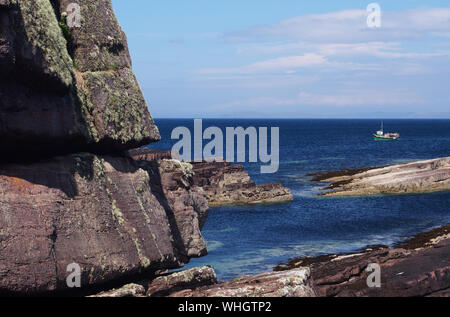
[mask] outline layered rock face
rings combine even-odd
[[[172,160],[136,162],[122,151],[158,140],[159,135],[132,70],[125,37],[115,17],[109,0],[81,0],[77,1],[49,0],[0,0],[0,143],[3,153],[0,167],[0,293],[38,294],[44,292],[67,290],[68,264],[77,263],[81,271],[81,287],[86,288],[132,277],[142,273],[152,276],[157,271],[180,267],[191,258],[206,255],[206,244],[200,232],[208,212],[207,202],[200,190],[193,185],[191,165]],[[70,27],[71,12],[64,13],[70,2],[80,5],[81,27]]]
[[[430,160],[390,166],[378,168],[371,168],[360,170],[349,170],[338,172],[334,172],[316,176],[314,180],[319,181],[330,182],[333,184],[325,189],[331,190],[321,195],[326,196],[350,196],[380,194],[393,194],[420,193],[447,190],[450,190],[450,158],[441,158]]]
[[[273,272],[265,273],[254,276],[246,276],[232,281],[201,287],[174,292],[169,295],[169,297],[250,297],[317,297],[313,286],[309,268],[301,268],[283,272]]]
[[[251,181],[250,177],[242,165],[233,165],[228,162],[203,162],[201,163],[192,163],[194,170],[194,184],[203,188],[205,194],[210,206],[217,206],[235,204],[249,204],[274,203],[291,201],[295,198],[293,197],[290,190],[279,183],[270,183],[261,185],[257,185]]]
[[[233,165],[228,162],[203,162],[201,163],[192,163],[195,174],[194,177],[194,183],[203,188],[210,205],[213,206],[244,203],[244,204],[273,203],[291,201],[293,200],[293,196],[288,188],[279,183],[271,183],[260,185],[256,185],[250,178],[241,165]]]
[[[195,190],[191,190],[185,182],[192,181],[174,161],[156,163],[152,166],[139,166],[129,158],[121,157],[96,156],[91,154],[76,154],[32,164],[9,164],[0,166],[0,245],[3,250],[0,255],[0,290],[30,293],[66,289],[67,266],[72,263],[80,264],[82,276],[81,285],[86,286],[95,285],[147,271],[152,272],[163,269],[180,267],[192,257],[198,257],[206,254],[206,243],[201,235],[199,220],[204,223],[208,208],[205,198]],[[167,183],[176,184],[177,188],[169,187]],[[179,174],[187,180],[180,181]]]
[[[5,152],[16,154],[24,149],[54,154],[69,153],[75,151],[113,152],[139,146],[161,139],[146,106],[144,98],[132,70],[125,37],[115,17],[109,0],[82,0],[78,1],[52,0],[1,0],[0,8],[0,145]],[[69,27],[64,13],[70,3],[80,4],[81,27]]]
[[[267,297],[316,297],[316,293],[311,276],[310,268],[301,268],[283,272],[270,272],[261,274],[254,276],[246,276],[227,282],[218,282],[213,268],[209,267],[200,267],[159,277],[148,283],[146,292],[144,295],[145,286],[138,284],[131,284],[120,288],[94,295],[96,297],[181,297],[185,298],[218,297],[250,298]]]
[[[287,202],[293,200],[293,196],[288,188],[279,183],[269,183],[261,185],[257,185],[252,181],[242,165],[235,165],[228,162],[193,162],[189,163],[193,166],[193,185],[202,189],[203,192],[207,199],[210,206],[217,206],[235,204],[251,204],[270,203]],[[172,155],[171,151],[147,149],[136,149],[129,151],[130,156],[139,161],[148,161],[166,159],[172,159]]]
[[[401,244],[394,248],[389,248],[381,246],[367,249],[360,253],[344,255],[331,255],[314,258],[306,258],[294,259],[284,269],[281,265],[277,270],[289,270],[296,267],[310,266],[314,287],[318,296],[329,297],[419,297],[450,296],[450,225],[429,232],[423,233],[406,242]],[[375,264],[380,266],[380,287],[369,287],[368,278],[371,282],[373,270],[366,270],[369,266]]]

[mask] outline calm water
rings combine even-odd
[[[280,127],[280,169],[277,174],[260,175],[258,164],[244,164],[255,183],[280,182],[290,188],[295,197],[293,203],[253,206],[239,206],[212,208],[203,232],[208,244],[209,255],[200,259],[194,259],[187,267],[213,264],[220,279],[226,280],[245,274],[254,274],[269,270],[274,266],[293,257],[317,255],[340,252],[352,252],[373,244],[390,244],[415,234],[450,222],[450,192],[417,195],[343,198],[320,198],[315,196],[321,184],[311,183],[305,175],[314,172],[391,164],[446,156],[450,156],[450,120],[385,120],[385,130],[401,133],[401,140],[394,142],[374,142],[371,134],[379,129],[380,121],[374,120],[203,120],[204,127],[217,126],[223,129],[228,126]],[[169,150],[175,141],[170,140],[171,130],[178,126],[193,127],[193,120],[156,120],[164,140],[150,147]]]

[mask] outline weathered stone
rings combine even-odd
[[[207,218],[209,211],[208,204],[203,192],[200,188],[193,186],[193,173],[191,164],[169,159],[171,160],[149,161],[139,161],[138,164],[144,169],[149,171],[150,175],[157,172],[157,179],[160,179],[160,184],[153,186],[153,191],[161,200],[168,214],[173,215],[173,219],[179,233],[179,239],[175,239],[180,250],[184,250],[185,257],[200,257],[207,254],[206,242],[201,234],[201,230]]]
[[[297,269],[284,272],[277,272],[265,273],[254,276],[247,276],[236,279],[232,281],[221,283],[215,285],[197,288],[193,290],[189,289],[170,294],[170,297],[315,297],[315,294],[310,277],[310,271],[307,267],[303,269]]]
[[[297,266],[302,267],[308,265],[311,270],[311,275],[314,282],[314,287],[318,296],[327,297],[407,297],[444,296],[449,294],[450,284],[450,240],[447,226],[416,237],[402,244],[406,248],[391,248],[383,247],[371,248],[355,254],[332,255],[315,258],[307,258],[292,260],[288,266],[291,268]],[[366,270],[371,263],[380,265],[381,283],[380,287],[369,287],[367,280],[373,272]]]
[[[157,150],[145,148],[141,148],[139,149],[135,149],[128,151],[129,155],[134,159],[138,161],[154,161],[166,159],[172,159],[172,155],[170,150]]]
[[[167,296],[180,290],[195,289],[203,286],[207,286],[217,284],[217,278],[213,268],[211,267],[200,267],[174,273],[164,276],[158,277],[149,284],[146,295],[149,297],[158,297]]]
[[[214,206],[234,204],[248,204],[271,203],[293,201],[293,196],[288,188],[279,183],[271,183],[260,185],[256,185],[245,171],[242,165],[234,165],[228,162],[191,162],[192,167],[193,185],[203,190],[204,194],[207,199],[210,206]],[[149,149],[136,149],[128,152],[130,156],[139,161],[151,161],[155,159],[169,159],[173,157],[170,151],[165,151]]]
[[[113,298],[134,297],[144,297],[145,293],[145,289],[142,285],[134,284],[128,284],[118,289],[114,289],[109,291],[100,293],[96,295],[90,296],[88,297],[107,298]]]
[[[450,158],[441,158],[430,160],[389,166],[385,167],[366,169],[354,172],[348,170],[342,173],[338,172],[324,174],[331,176],[321,177],[320,175],[315,177],[316,180],[333,183],[325,190],[331,190],[321,195],[326,196],[351,196],[381,194],[393,194],[420,193],[447,190],[450,190]]]
[[[293,196],[288,188],[283,187],[281,183],[270,183],[261,185],[257,185],[251,181],[249,175],[244,170],[242,165],[233,165],[228,162],[203,162],[201,163],[192,163],[194,171],[194,184],[200,187],[202,187],[208,200],[210,206],[226,205],[231,204],[247,204],[270,203],[293,201]]]
[[[148,273],[182,266],[190,256],[198,256],[206,252],[206,247],[199,231],[198,216],[192,216],[189,222],[180,220],[176,213],[189,211],[193,215],[197,215],[195,199],[169,202],[165,199],[159,167],[146,166],[143,170],[132,160],[128,158],[76,154],[37,163],[23,164],[4,164],[0,166],[0,260],[0,291],[27,293],[66,290],[67,264],[78,263],[82,270],[82,286],[86,287],[125,278],[144,272]],[[177,191],[188,197],[193,194],[181,182]],[[193,206],[181,206],[182,202]],[[197,240],[193,241],[190,236],[196,236]],[[171,205],[177,205],[174,212]]]
[[[12,0],[3,2],[0,9],[0,145],[6,154],[3,159],[13,155],[15,160],[24,150],[34,152],[39,151],[40,155],[49,155],[71,153],[79,151],[114,152],[133,148],[159,140],[160,136],[147,107],[139,85],[131,69],[131,63],[125,37],[113,13],[110,0],[95,1],[91,0],[68,1],[58,0]],[[78,3],[81,7],[81,28],[69,27],[62,13],[69,3]]]

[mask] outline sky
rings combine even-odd
[[[367,7],[372,1],[324,0],[309,1],[291,0],[194,0],[190,1],[176,0],[112,0],[119,22],[127,35],[135,73],[138,78],[152,114],[156,118],[450,118],[450,1],[396,0],[377,1],[381,8],[381,27],[371,29],[367,24]]]

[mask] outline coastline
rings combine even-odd
[[[386,246],[370,246],[360,252],[324,255],[316,257],[304,257],[291,260],[274,268],[274,272],[267,272],[253,276],[244,276],[228,281],[218,281],[212,267],[200,267],[169,274],[164,274],[149,282],[147,281],[140,284],[129,284],[124,287],[95,295],[99,297],[118,297],[122,296],[145,297],[248,297],[352,297],[356,296],[371,297],[388,297],[392,296],[417,297],[450,296],[450,224],[432,230],[420,233],[390,248]],[[370,273],[365,270],[372,262],[381,266],[381,288],[371,288],[366,285]]]
[[[450,157],[434,159],[403,164],[398,164],[379,167],[372,167],[357,169],[347,169],[320,174],[310,174],[306,176],[312,177],[311,181],[331,183],[326,187],[322,188],[323,192],[319,196],[339,197],[342,196],[358,196],[384,194],[411,194],[436,192],[450,190]]]

